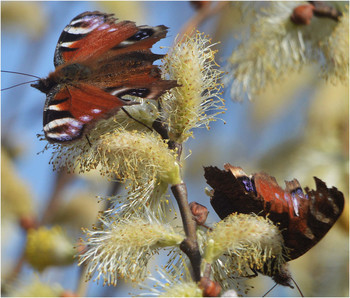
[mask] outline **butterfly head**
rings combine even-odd
[[[56,84],[53,80],[46,78],[40,78],[36,83],[29,85],[32,87],[33,87],[46,94],[50,93],[49,92]]]

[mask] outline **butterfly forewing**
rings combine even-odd
[[[130,87],[130,95],[140,94],[143,98],[156,99],[165,91],[177,85],[175,81],[162,80],[159,68],[153,64],[154,61],[163,57],[163,55],[158,55],[151,52],[150,48],[158,41],[166,36],[167,31],[167,27],[162,25],[154,27],[146,26],[141,26],[137,27],[134,22],[128,21],[115,22],[118,21],[110,15],[98,12],[85,12],[74,18],[69,25],[65,27],[59,39],[56,49],[54,62],[55,66],[70,63],[80,63],[89,67],[91,71],[91,75],[86,83],[91,84],[109,92],[114,95],[121,93],[128,94],[125,89]],[[135,89],[147,89],[149,92],[135,92]]]
[[[148,26],[141,26],[137,27],[135,23],[130,21],[123,21],[119,22],[110,14],[106,14],[98,12],[86,12],[79,15],[72,20],[70,24],[65,27],[58,41],[55,52],[54,59],[54,65],[56,66],[70,62],[85,61],[91,59],[101,59],[108,52],[108,56],[119,55],[125,53],[129,53],[142,50],[153,55],[150,50],[154,43],[165,37],[167,32],[167,26],[161,26],[152,27]]]
[[[97,55],[101,53],[101,50],[107,51],[111,46],[101,40],[101,36],[106,36],[106,30],[116,30],[112,28],[115,20],[110,14],[106,14],[95,11],[96,12],[86,12],[79,15],[72,20],[63,30],[59,38],[54,55],[54,63],[55,67],[69,62],[80,61],[84,61],[92,55]],[[119,23],[119,32],[121,36],[124,32],[124,23]],[[90,46],[94,46],[93,49],[88,50]],[[133,34],[135,30],[131,30],[131,35]],[[132,28],[132,22],[128,22]]]

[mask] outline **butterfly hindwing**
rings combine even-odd
[[[208,184],[212,187],[214,191],[210,201],[215,211],[222,220],[233,212],[245,213],[245,210],[250,209],[249,213],[254,212],[258,213],[263,210],[264,202],[258,199],[255,193],[255,188],[252,184],[250,178],[240,172],[241,168],[233,167],[229,164],[225,164],[225,170],[220,170],[219,168],[211,166],[207,167],[204,167],[205,174],[204,175]]]
[[[63,86],[59,85],[48,95],[44,110],[43,122],[45,135],[48,141],[59,143],[73,141],[81,137],[83,133],[90,129],[95,122],[103,118],[107,118],[116,113],[121,107],[129,104],[129,103],[107,93],[96,87],[84,84],[76,86]]]
[[[72,115],[69,110],[69,106],[71,102],[71,96],[67,88],[66,88],[59,85],[54,88],[47,94],[47,98],[45,104],[43,116],[43,128],[45,135],[46,139],[50,142],[68,142],[76,139],[80,137],[84,129],[84,124]]]

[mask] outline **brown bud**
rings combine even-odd
[[[314,6],[310,4],[305,4],[307,5],[301,5],[295,8],[294,8],[293,12],[291,16],[291,20],[294,24],[301,25],[309,25],[313,16]]]
[[[38,227],[38,223],[37,218],[33,215],[24,215],[20,217],[20,226],[26,231],[28,231],[30,229],[37,229]]]
[[[191,211],[194,219],[198,225],[203,225],[205,222],[207,218],[209,212],[207,208],[204,206],[196,202],[191,202],[189,205]]]
[[[199,287],[203,290],[203,296],[206,297],[218,297],[220,294],[222,289],[219,283],[211,280],[207,277],[202,277],[200,281]]]

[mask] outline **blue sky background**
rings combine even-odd
[[[193,154],[188,158],[189,173],[185,175],[189,193],[189,200],[205,204],[210,210],[209,223],[216,222],[218,218],[209,204],[209,198],[204,195],[205,181],[203,177],[202,165],[215,165],[221,168],[227,162],[241,166],[250,174],[250,169],[257,171],[262,170],[254,167],[255,161],[279,143],[298,136],[302,131],[305,124],[305,112],[308,108],[312,91],[311,87],[301,90],[285,111],[270,121],[266,126],[259,128],[254,127],[250,110],[252,103],[246,100],[242,103],[233,102],[229,97],[229,91],[225,92],[227,111],[222,117],[226,122],[217,121],[211,125],[211,130],[197,129],[194,134],[196,139],[190,139],[186,145],[186,150],[191,149]],[[8,138],[16,144],[23,148],[24,152],[16,161],[17,168],[22,178],[27,181],[40,208],[45,208],[45,203],[52,190],[54,179],[52,168],[48,163],[51,155],[49,150],[39,155],[46,143],[36,137],[36,133],[42,133],[42,114],[46,96],[28,85],[1,92],[1,119],[2,137]],[[63,29],[72,18],[84,11],[93,10],[109,11],[95,2],[40,2],[48,17],[47,29],[42,38],[34,40],[19,28],[15,30],[1,30],[1,69],[24,72],[42,77],[47,76],[49,72],[54,70],[53,56],[57,40]],[[173,40],[187,20],[195,13],[189,2],[145,2],[146,12],[143,16],[144,22],[135,21],[139,24],[158,25],[163,24],[170,27],[168,37],[155,44],[153,51],[157,53],[165,53],[166,49],[159,49],[160,46],[171,46]],[[46,272],[46,279],[53,281],[58,281],[68,288],[74,289],[77,276],[77,269],[68,269],[68,274],[60,269],[51,269]],[[2,88],[26,81],[26,77],[7,74],[2,74],[1,78]],[[231,52],[235,42],[233,38],[225,41],[218,58],[221,65],[225,65],[225,60]],[[298,295],[298,293],[281,286],[274,290],[274,295]],[[100,288],[91,282],[89,296],[101,296]],[[200,30],[210,34],[215,21],[211,20],[202,26]],[[4,257],[12,257],[21,251],[11,248]],[[117,296],[124,296],[135,290],[126,289],[117,291]],[[105,288],[102,295],[113,294],[114,289]],[[194,162],[197,155],[203,156],[201,164]],[[263,291],[269,289],[268,284],[273,285],[267,278]],[[21,235],[12,240],[23,242]],[[282,179],[290,179],[295,177],[278,177]],[[211,148],[211,152],[206,152],[206,148]],[[25,267],[28,273],[32,269]]]

